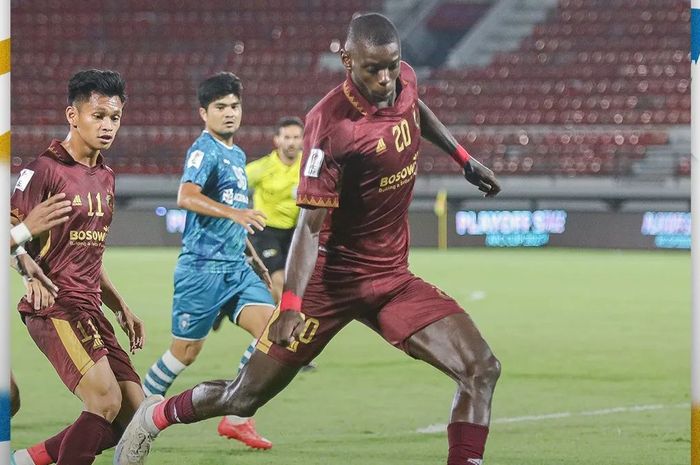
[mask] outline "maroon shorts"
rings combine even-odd
[[[361,321],[379,334],[392,345],[406,351],[405,343],[408,338],[425,327],[449,315],[464,312],[457,302],[436,287],[415,276],[406,269],[394,273],[354,276],[327,273],[323,271],[323,257],[319,257],[319,261],[303,296],[302,309],[306,321],[305,330],[301,337],[288,348],[270,342],[267,328],[256,345],[258,349],[286,365],[304,366],[320,353],[330,340],[345,326],[353,320]],[[277,318],[278,310],[276,310],[267,327]]]
[[[61,379],[71,392],[75,390],[83,376],[99,359],[106,356],[117,381],[131,381],[140,384],[140,380],[131,363],[128,354],[120,347],[112,326],[100,309],[74,307],[70,309],[61,309],[60,301],[53,307],[61,310],[45,316],[24,315],[26,325],[31,337],[53,366]]]

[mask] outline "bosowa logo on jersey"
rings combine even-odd
[[[379,192],[383,192],[395,189],[402,186],[411,180],[416,175],[417,167],[417,154],[413,156],[413,161],[407,166],[389,176],[381,177],[379,185]]]
[[[103,231],[97,230],[70,230],[69,236],[71,243],[95,243],[96,246],[98,242],[99,244],[104,243],[106,239],[109,230],[105,227]]]

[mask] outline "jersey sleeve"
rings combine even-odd
[[[181,184],[189,182],[204,187],[212,174],[217,169],[218,159],[212,149],[202,145],[195,145],[188,150],[183,175],[181,179]]]
[[[22,222],[29,212],[38,204],[53,194],[57,194],[56,187],[52,183],[50,170],[47,164],[38,160],[32,163],[21,171],[14,188],[11,198],[11,215]]]
[[[324,116],[322,112],[308,114],[305,128],[303,149],[299,177],[299,184],[297,192],[297,205],[303,207],[313,207],[336,208],[340,206],[339,201],[344,164],[351,152],[353,144],[353,132],[352,123],[347,120],[333,121],[331,117]]]

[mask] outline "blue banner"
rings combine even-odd
[[[9,392],[3,390],[0,394],[0,442],[6,441],[10,441],[10,399]]]
[[[700,9],[693,8],[691,11],[691,61],[696,63],[700,55]]]

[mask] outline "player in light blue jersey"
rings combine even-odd
[[[150,369],[144,380],[143,387],[146,395],[163,395],[181,372],[195,361],[218,315],[222,313],[257,339],[262,333],[275,307],[269,288],[271,278],[247,238],[247,234],[264,228],[266,219],[263,213],[248,208],[248,192],[245,153],[234,143],[234,134],[240,125],[242,113],[241,82],[234,74],[222,72],[203,81],[198,88],[199,112],[206,128],[188,150],[178,195],[178,206],[187,210],[182,250],[174,274],[174,292],[172,314],[172,340],[170,348]],[[252,448],[269,449],[273,444],[256,432],[253,419],[227,415],[218,425],[219,435],[240,440]],[[241,359],[241,366],[245,365],[256,345],[254,340]],[[246,248],[252,259],[252,267],[246,260]]]

